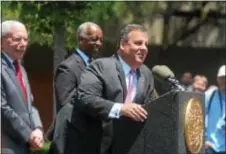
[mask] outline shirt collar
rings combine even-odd
[[[131,70],[131,67],[118,55],[120,61],[122,65],[123,70],[125,74],[125,76],[128,76]]]
[[[79,55],[81,56],[84,61],[86,65],[90,65],[89,64],[88,60],[89,62],[89,57],[82,51],[78,48],[76,50]]]
[[[9,56],[7,56],[9,55],[4,52],[2,52],[2,53],[10,63],[11,64],[13,65],[13,61],[14,62],[12,58]]]
[[[10,65],[8,66],[15,70],[15,67],[13,63],[14,63],[13,59],[6,53],[4,52],[2,52],[2,56],[4,56],[7,63],[7,65]]]

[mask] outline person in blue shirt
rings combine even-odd
[[[225,100],[226,90],[225,91],[226,84],[225,79],[226,75],[225,70],[225,65],[224,65],[220,67],[218,72],[217,77],[218,88],[212,88],[206,91],[205,96],[205,100],[206,120],[206,132],[205,150],[207,154],[224,153],[226,153],[225,138],[225,104],[226,98]]]

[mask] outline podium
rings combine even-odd
[[[148,117],[145,122],[136,122],[128,118],[124,117],[113,121],[113,132],[112,153],[115,154],[183,154],[204,153],[204,112],[204,96],[205,95],[191,92],[172,91],[161,96],[157,99],[151,102],[146,103],[143,107],[148,111]]]

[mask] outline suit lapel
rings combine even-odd
[[[24,102],[26,101],[24,97],[23,98],[24,95],[22,90],[17,79],[14,71],[13,68],[12,68],[9,66],[8,65],[4,58],[2,58],[2,64],[6,66],[5,69],[6,73],[7,72],[15,86],[16,86],[17,90],[20,94],[21,98],[23,101]],[[24,104],[25,106],[25,103],[23,103]]]
[[[77,60],[78,66],[82,71],[86,66],[86,64],[85,63],[79,55],[79,53],[78,55],[76,51],[73,55],[74,55],[76,62]]]
[[[113,58],[115,58],[116,64],[116,68],[118,72],[118,74],[119,80],[122,86],[123,90],[123,102],[125,100],[127,92],[126,80],[124,72],[120,62],[116,54]]]
[[[141,100],[145,85],[145,81],[144,72],[143,74],[142,69],[139,69],[137,72],[138,76],[138,80],[137,85],[136,95],[134,99],[136,103],[142,103],[142,100]]]

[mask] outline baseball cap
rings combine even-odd
[[[225,71],[226,68],[225,65],[223,65],[219,68],[217,76],[218,77],[226,76],[226,71],[225,73],[226,69]]]

